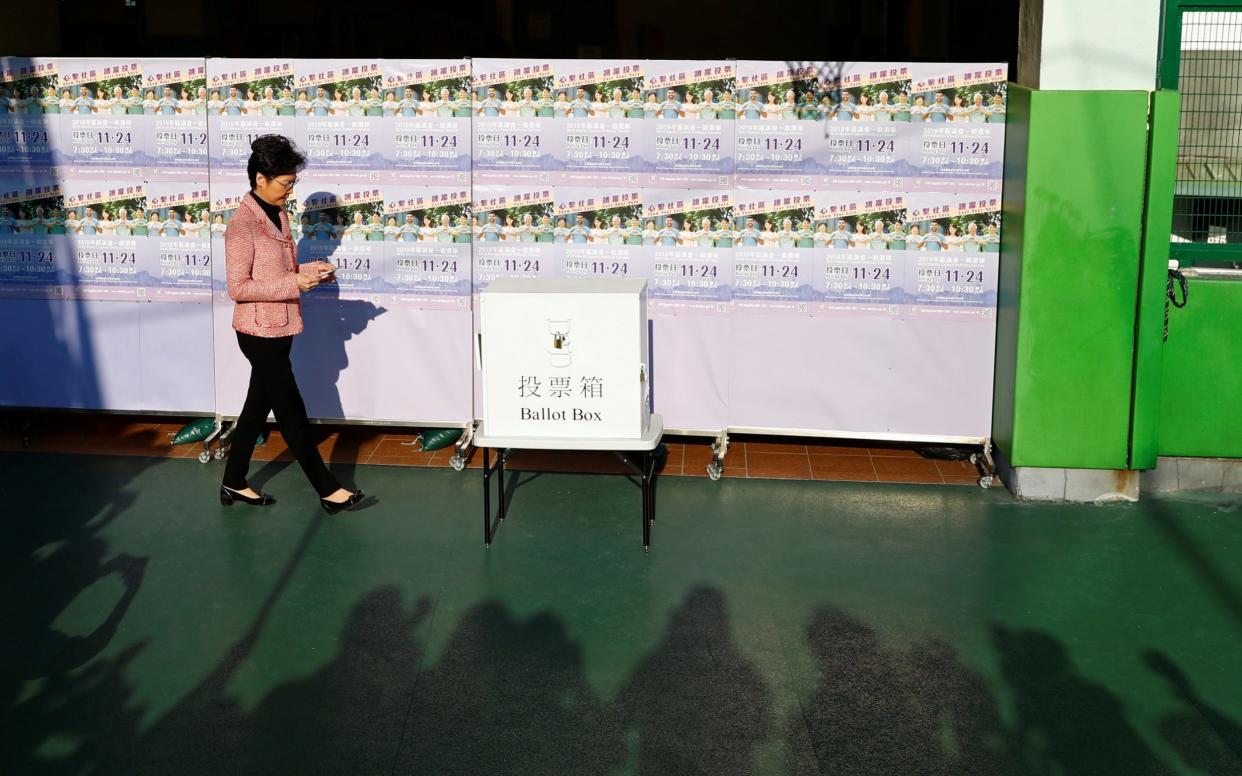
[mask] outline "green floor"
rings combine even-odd
[[[897,774],[1242,774],[1242,505],[1218,496],[1101,507],[1017,504],[1001,489],[670,478],[662,482],[651,555],[641,552],[638,489],[621,476],[526,475],[491,550],[482,548],[479,473],[370,467],[344,472],[382,500],[368,511],[334,519],[321,515],[298,468],[272,463],[253,476],[281,499],[271,510],[215,505],[219,468],[188,460],[3,454],[3,717],[3,774],[709,774],[758,773]]]

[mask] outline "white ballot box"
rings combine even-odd
[[[481,294],[480,335],[483,399],[483,425],[489,437],[592,439],[636,439],[642,437],[649,423],[647,296],[646,281],[639,279],[535,279],[496,279]]]

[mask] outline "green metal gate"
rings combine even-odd
[[[1166,10],[1159,84],[1164,88],[1180,90],[1182,98],[1170,256],[1185,265],[1204,264],[1242,266],[1242,2],[1185,1],[1169,0]]]

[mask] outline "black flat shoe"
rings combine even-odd
[[[337,503],[329,501],[323,498],[320,499],[321,506],[330,515],[334,515],[343,510],[349,510],[361,503],[365,498],[363,491],[359,490],[351,495],[346,501]]]
[[[258,497],[250,497],[221,485],[220,492],[220,503],[225,506],[230,506],[236,501],[246,504],[258,506],[267,506],[276,503],[276,499],[270,495],[260,493]]]

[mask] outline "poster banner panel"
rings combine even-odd
[[[836,72],[830,62],[793,63],[777,61],[745,60],[738,62],[737,89],[730,108],[736,115],[736,162],[738,188],[777,189],[784,187],[818,187],[829,171],[827,137],[823,122],[833,115],[824,78]]]
[[[141,181],[116,184],[99,180],[66,180],[64,184],[65,232],[71,236],[72,298],[105,301],[147,301],[153,289],[159,286],[158,261],[159,244],[149,234],[180,233],[179,215],[167,208],[158,210],[147,208],[147,189]]]
[[[379,181],[392,157],[392,134],[385,118],[385,101],[382,90],[382,68],[379,60],[296,60],[294,64],[294,84],[277,101],[279,115],[293,116],[300,128],[299,135],[308,159],[308,173],[322,180],[337,179],[350,182]]]
[[[294,85],[294,62],[289,60],[255,59],[213,59],[207,59],[209,165],[212,180],[247,185],[246,166],[251,152],[250,145],[257,137],[267,134],[279,134],[291,138],[299,145],[304,145],[291,96]]]
[[[470,183],[470,172],[472,139],[471,61],[464,60],[386,60],[382,62],[384,98],[382,108],[384,117],[382,150],[386,180],[398,183],[459,186]]]
[[[135,89],[126,101],[128,112],[142,111],[141,123],[147,180],[190,181],[206,182],[208,174],[207,116],[210,100],[206,85],[205,59],[148,59],[141,62],[141,94]]]
[[[644,228],[642,221],[643,190],[636,186],[629,188],[587,188],[566,186],[557,188],[553,216],[542,216],[537,229],[537,239],[564,245],[559,275],[571,278],[612,278],[633,277],[650,280],[652,255],[644,247],[644,234],[649,245],[654,245],[656,237],[654,221]]]
[[[899,318],[904,300],[906,252],[919,244],[918,227],[908,228],[904,195],[887,192],[820,192],[815,195],[813,241],[823,248],[818,252],[813,283],[818,302],[811,309],[818,316]]]
[[[0,57],[0,176],[19,176],[22,171],[39,177],[44,184],[47,177],[60,177],[58,156],[62,115],[74,111],[74,100],[68,90],[63,98],[59,87],[58,60],[49,58]]]
[[[555,126],[561,139],[557,149],[563,153],[554,183],[567,185],[636,186],[647,168],[643,160],[652,158],[653,121],[657,110],[653,95],[650,109],[644,109],[642,60],[559,60],[554,63],[555,98],[549,90],[536,95],[524,93],[518,103],[519,115],[531,113],[556,119]]]
[[[36,184],[20,179],[0,179],[0,299],[56,299],[71,298],[74,291],[73,253],[75,249],[76,229],[67,228],[63,184],[54,178]]]
[[[138,209],[130,213],[121,206],[112,218],[116,225],[113,229],[118,236],[127,235],[146,238],[140,242],[138,256],[140,273],[151,280],[145,296],[149,301],[206,304],[211,304],[211,219],[208,187],[203,180],[193,181],[159,181],[146,184],[146,203],[137,203]]]
[[[650,260],[649,311],[653,318],[662,315],[695,315],[720,316],[728,313],[732,297],[734,240],[732,190],[645,189],[643,193],[642,216],[647,239],[643,248]]]
[[[145,153],[148,116],[176,101],[172,98],[141,99],[142,109],[139,113],[135,93],[142,88],[141,60],[101,59],[60,59],[57,63],[58,85],[62,93],[60,125],[55,158],[64,175],[81,180],[143,181],[150,161]],[[72,110],[66,115],[65,107]]]
[[[644,183],[657,188],[729,189],[733,186],[736,109],[734,96],[736,89],[736,62],[723,60],[648,60],[644,65],[644,110],[656,105],[654,124],[644,160],[648,169]]]
[[[909,217],[911,233],[921,232],[921,249],[911,257],[914,262],[907,265],[907,297],[909,317],[985,321],[989,327],[993,326],[997,299],[1001,211],[1000,195],[969,191],[952,193],[918,192],[910,195]]]
[[[772,190],[738,189],[733,205],[734,279],[732,309],[733,315],[760,315],[805,316],[811,313],[812,305],[821,297],[814,286],[814,277],[825,253],[828,236],[825,222],[816,218],[815,197],[805,190]]]
[[[917,109],[911,105],[911,76],[914,66],[906,63],[845,62],[827,75],[824,85],[825,96],[821,103],[826,120],[823,125],[827,170],[819,185],[826,190],[876,190],[903,191],[918,169],[914,161],[916,151],[910,122],[917,121]]]
[[[981,64],[924,64],[912,65],[912,85],[916,106],[912,111],[912,156],[917,172],[910,184],[910,190],[969,191],[991,192],[999,196],[1002,179],[1007,90],[1007,67],[1004,63]]]
[[[512,59],[473,59],[472,64],[473,181],[481,184],[504,183],[553,184],[557,173],[563,170],[565,156],[563,128],[552,113],[536,104],[535,96],[554,89],[554,69],[552,60]]]

